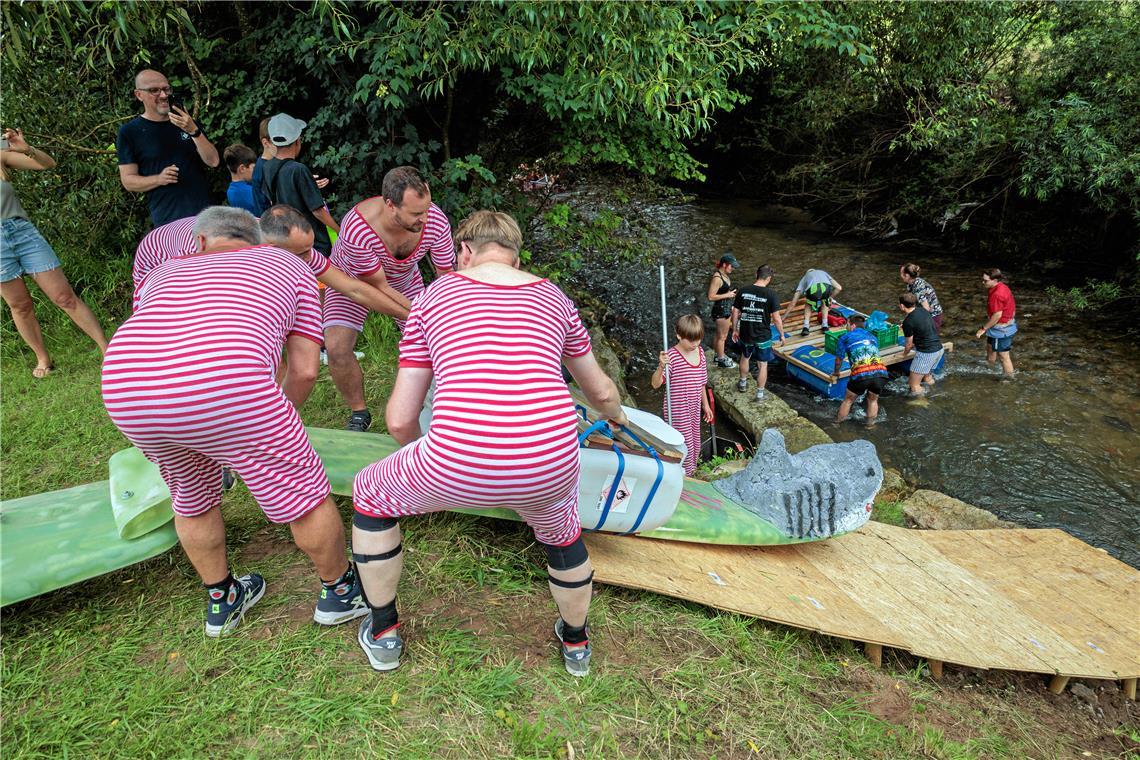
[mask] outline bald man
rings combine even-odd
[[[166,77],[157,71],[146,69],[137,74],[134,83],[134,95],[143,104],[144,112],[119,128],[116,142],[121,183],[129,192],[146,193],[153,226],[157,227],[179,219],[194,216],[210,205],[207,174],[206,169],[220,165],[219,152],[188,113],[184,110]]]

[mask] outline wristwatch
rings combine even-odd
[[[193,139],[196,138],[202,134],[202,130],[199,126],[193,133],[188,133],[188,136]]]

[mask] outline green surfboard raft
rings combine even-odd
[[[116,453],[109,462],[110,480],[0,503],[0,542],[3,550],[0,565],[0,604],[6,605],[125,567],[163,553],[177,543],[168,491],[156,467],[133,448]],[[828,530],[822,512],[814,508],[811,497],[782,495],[790,520],[767,519],[708,482],[685,478],[675,508],[662,525],[638,534],[663,539],[726,545],[773,545],[818,540],[855,529],[869,517],[869,505],[852,519]],[[334,493],[351,497],[353,479],[358,471],[399,449],[390,436],[307,427],[309,437],[324,465]],[[518,515],[507,509],[460,509],[465,513],[518,521]],[[585,528],[591,528],[590,515],[582,515]],[[783,515],[777,499],[774,515]]]

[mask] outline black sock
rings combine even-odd
[[[327,581],[321,579],[322,584],[326,587],[331,588],[344,584],[353,584],[355,580],[354,566],[350,563],[344,574],[338,578],[332,581]]]
[[[582,644],[588,641],[585,624],[580,627],[572,627],[563,621],[562,639],[565,644]]]
[[[377,638],[382,634],[395,627],[398,626],[398,615],[395,598],[389,604],[379,607],[369,605],[372,613],[371,622],[371,634],[373,638]]]
[[[225,596],[231,586],[235,581],[232,574],[227,574],[226,578],[215,584],[203,584],[205,588],[212,598],[220,599]],[[213,594],[216,591],[220,592],[220,595]]]

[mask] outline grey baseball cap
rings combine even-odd
[[[280,113],[271,117],[267,126],[269,137],[272,143],[277,146],[287,146],[298,140],[307,123],[284,113]]]

